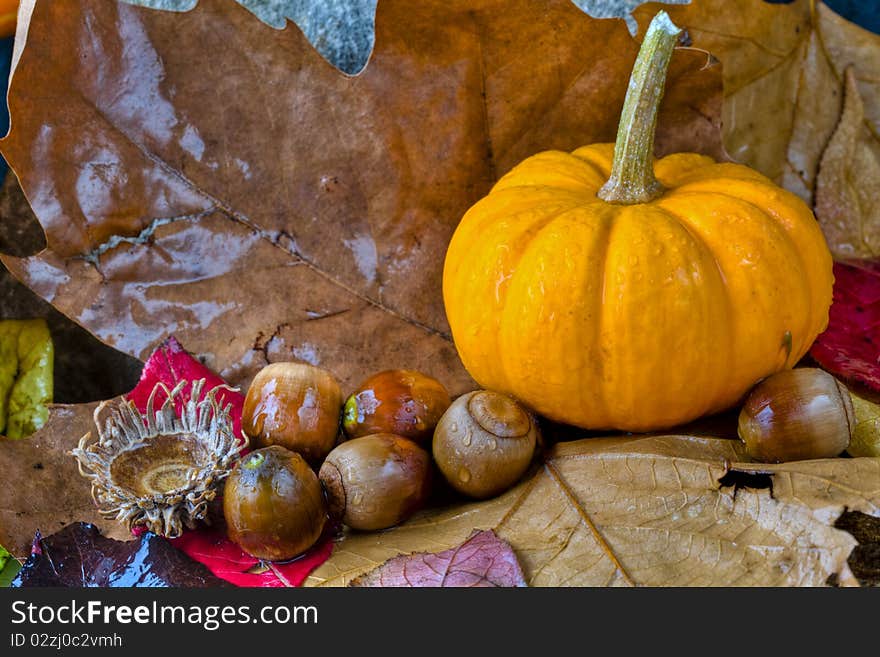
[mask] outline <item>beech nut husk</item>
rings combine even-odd
[[[738,434],[751,458],[763,462],[781,462],[836,457],[848,447],[854,422],[853,404],[847,388],[824,370],[813,368],[797,368],[779,372],[764,379],[750,392],[739,415]]]
[[[327,520],[327,507],[319,479],[301,455],[276,445],[252,451],[243,458],[227,479],[224,490],[223,507],[229,538],[252,556],[269,561],[282,561],[290,559],[308,550],[320,537]]]
[[[268,365],[258,372],[248,389],[242,412],[242,430],[258,448],[276,444],[301,454],[310,464],[317,465],[329,453],[337,441],[342,403],[341,388],[332,374],[325,369],[302,363],[280,362]]]
[[[373,434],[342,443],[330,453],[320,468],[319,477],[326,493],[330,515],[352,528],[360,530],[376,530],[390,527],[403,521],[422,506],[430,493],[431,464],[429,453],[409,439],[391,434]]]
[[[421,445],[427,445],[430,441],[437,423],[452,401],[446,388],[436,379],[415,370],[395,369],[377,373],[362,382],[346,401],[343,414],[343,427],[347,437],[354,438],[377,433],[390,433],[414,440]]]
[[[492,391],[478,390],[464,395],[455,400],[437,425],[432,444],[434,460],[447,481],[455,490],[474,498],[483,499],[499,494],[517,482],[531,463],[539,437],[539,430],[532,415],[514,399],[504,394]]]

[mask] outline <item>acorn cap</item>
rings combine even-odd
[[[98,433],[96,440],[90,432],[81,438],[77,447],[70,452],[78,461],[80,474],[91,480],[92,497],[104,517],[113,517],[131,527],[142,526],[156,534],[171,538],[181,536],[184,527],[193,528],[198,520],[205,518],[209,502],[215,498],[223,480],[248,442],[235,436],[228,406],[221,408],[217,398],[218,391],[231,389],[223,385],[213,388],[199,401],[205,379],[193,382],[189,398],[184,400],[182,392],[188,382],[183,380],[170,390],[161,382],[153,389],[143,416],[131,400],[114,400],[103,402],[95,409],[94,418]],[[163,390],[167,399],[154,411],[156,395]]]

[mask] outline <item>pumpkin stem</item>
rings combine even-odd
[[[632,71],[618,129],[610,178],[598,192],[598,197],[610,203],[623,204],[635,204],[649,202],[662,194],[664,188],[655,178],[653,167],[653,149],[658,110],[664,89],[667,71],[672,52],[681,30],[674,25],[666,12],[660,11],[650,23]]]

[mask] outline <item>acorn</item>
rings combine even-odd
[[[437,423],[451,403],[450,397],[444,386],[434,378],[414,370],[395,369],[380,372],[366,379],[346,400],[343,413],[343,430],[349,439],[377,433],[390,433],[411,439],[422,445],[427,445],[430,441]]]
[[[464,395],[455,400],[438,423],[433,438],[432,449],[435,462],[449,484],[456,490],[471,497],[482,499],[499,494],[517,482],[529,467],[539,440],[539,430],[531,413],[511,397],[494,391],[478,390]]]
[[[317,476],[300,454],[276,445],[252,451],[243,458],[226,480],[223,499],[223,509],[229,538],[251,556],[268,561],[283,561],[295,557],[309,549],[320,537],[328,518],[325,498]]]
[[[383,433],[356,438],[339,445],[329,454],[319,470],[319,477],[326,493],[330,516],[354,529],[363,530],[385,529],[401,522],[423,506],[430,493],[431,466],[429,453],[409,439],[391,434]]]
[[[329,371],[309,364],[290,362],[279,362],[268,365],[258,372],[248,389],[242,412],[242,430],[256,447],[279,445],[301,454],[310,463],[317,466],[332,449],[338,439],[342,399],[341,387]]]
[[[817,368],[798,368],[777,372],[758,383],[749,394],[739,415],[738,434],[751,458],[763,462],[781,462],[835,457],[841,454],[849,445],[854,424],[854,412],[852,400],[846,387],[825,371]]]

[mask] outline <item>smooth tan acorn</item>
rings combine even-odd
[[[429,453],[409,439],[391,434],[383,433],[356,438],[338,445],[328,456],[320,468],[319,476],[326,493],[330,515],[352,528],[360,530],[377,530],[393,526],[403,521],[422,506],[430,493],[431,466]]]
[[[377,373],[362,382],[346,401],[343,414],[343,427],[347,437],[352,438],[378,433],[391,433],[411,439],[422,445],[427,445],[431,439],[435,426],[451,402],[448,392],[440,382],[429,376],[415,370],[395,369]]]
[[[308,550],[320,537],[328,518],[324,493],[315,473],[301,455],[279,446],[275,445],[253,451],[246,455],[226,480],[223,499],[223,508],[229,538],[252,556],[269,561],[281,561],[290,559]]]
[[[324,369],[304,363],[278,362],[264,367],[254,378],[248,390],[242,412],[242,429],[250,438],[253,445],[263,447],[276,444],[299,453],[312,464],[317,466],[332,449],[338,438],[342,399],[341,388],[332,374]]]
[[[532,415],[514,399],[504,394],[492,391],[478,390],[464,395],[455,400],[437,425],[432,444],[434,460],[448,482],[455,490],[475,498],[486,498],[499,494],[517,482],[529,466],[539,439],[539,430]]]
[[[846,387],[825,371],[817,368],[799,368],[779,372],[768,377],[755,386],[748,396],[739,415],[738,434],[745,444],[747,452],[752,459],[763,462],[778,462],[835,457],[841,454],[849,444],[854,423],[854,411],[850,395]]]

